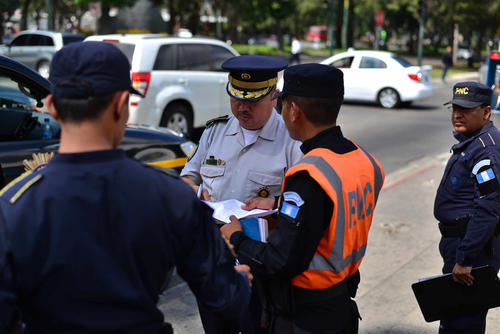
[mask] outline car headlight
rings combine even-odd
[[[181,149],[187,157],[189,160],[196,151],[198,145],[190,141],[186,141],[180,145]]]

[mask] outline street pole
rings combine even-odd
[[[52,15],[51,4],[51,0],[46,0],[46,4],[47,20],[47,30],[53,30],[52,21]]]
[[[329,0],[330,10],[330,16],[328,30],[328,40],[330,45],[329,48],[329,53],[331,57],[333,55],[334,43],[334,25],[335,5],[335,0]]]
[[[424,31],[424,24],[425,19],[423,15],[420,18],[419,30],[418,47],[418,66],[421,66],[422,64],[423,43]]]

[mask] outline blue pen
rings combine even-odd
[[[200,198],[201,198],[203,186],[203,184],[202,182],[199,186],[198,192],[197,193],[197,197]]]

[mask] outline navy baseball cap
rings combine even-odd
[[[287,62],[280,59],[266,56],[254,55],[245,55],[231,58],[227,60],[221,65],[222,69],[229,70],[227,89],[227,93],[232,97],[241,100],[257,101],[268,95],[276,85],[278,78],[277,73],[288,66]]]
[[[451,104],[457,105],[466,108],[474,108],[478,106],[491,104],[492,90],[487,86],[483,84],[476,82],[461,82],[454,85],[453,90],[453,96],[452,100],[445,103],[444,105]]]
[[[336,67],[313,63],[303,64],[288,67],[284,72],[284,80],[283,89],[275,98],[285,95],[290,95],[315,98],[343,98],[344,92],[343,72]]]
[[[126,56],[115,46],[105,42],[90,41],[72,43],[64,47],[53,55],[51,63],[49,80],[53,83],[52,93],[55,97],[80,99],[112,93],[119,91],[126,90],[133,94],[144,96],[131,86],[130,65]]]

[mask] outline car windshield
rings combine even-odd
[[[85,36],[77,35],[63,35],[63,45],[66,45],[75,42],[80,42],[84,40]]]
[[[391,57],[395,60],[405,68],[413,66],[408,62],[408,61],[400,56],[396,55],[395,55]]]

